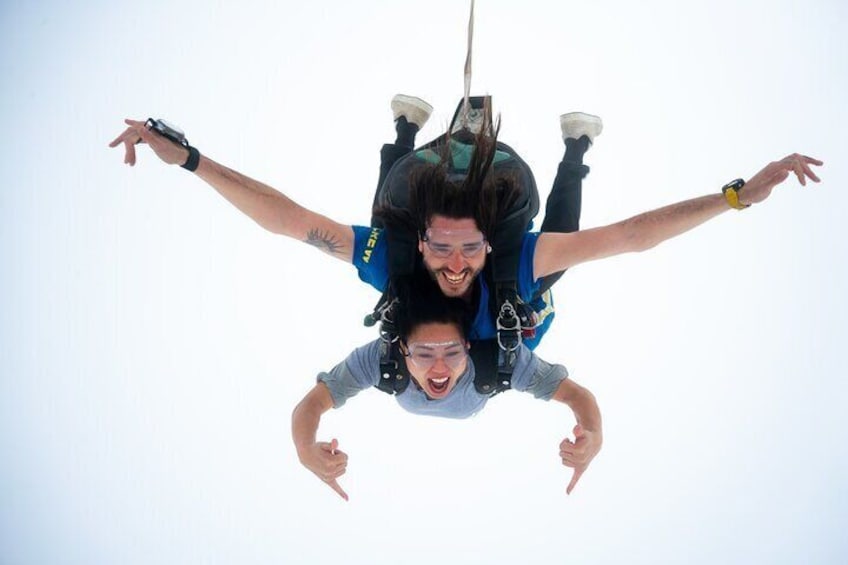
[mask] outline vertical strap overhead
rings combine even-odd
[[[465,127],[468,123],[468,116],[470,108],[469,100],[472,71],[472,48],[473,32],[474,10],[474,0],[471,0],[471,4],[468,28],[467,53],[464,69],[464,87],[463,108],[461,114],[461,119],[460,123]]]

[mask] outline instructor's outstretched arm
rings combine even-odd
[[[294,238],[314,246],[334,257],[348,262],[352,261],[354,236],[352,227],[334,221],[301,206],[280,192],[269,186],[222,165],[201,154],[195,174],[204,180],[232,204],[268,231]],[[127,129],[110,143],[110,147],[125,145],[125,163],[134,166],[136,162],[136,143],[145,142],[164,163],[174,165],[181,165],[187,162],[189,151],[185,147],[168,139],[145,127],[145,122],[126,119]]]
[[[590,261],[628,252],[644,251],[694,228],[732,208],[721,192],[717,193],[692,199],[644,213],[611,225],[570,233],[558,233],[546,232],[539,235],[534,260],[534,275],[535,279]],[[750,179],[738,192],[738,200],[743,206],[763,202],[771,193],[773,189],[793,173],[804,187],[808,178],[816,182],[821,182],[809,166],[821,166],[824,162],[799,154],[792,154],[781,160],[770,163]]]

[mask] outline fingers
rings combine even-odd
[[[137,143],[141,141],[151,145],[164,139],[158,134],[153,132],[147,128],[143,122],[132,122],[135,124],[131,127],[137,135],[137,139],[132,142]]]
[[[570,468],[575,468],[566,490],[566,494],[570,495],[582,475],[585,471],[591,458],[588,452],[587,432],[583,427],[578,424],[572,429],[575,436],[575,442],[567,438],[560,443],[560,455],[563,465]]]
[[[336,480],[329,480],[331,481],[326,481],[329,486],[342,497],[345,501],[349,501],[349,498],[346,492],[339,485]]]
[[[820,178],[816,175],[810,167],[810,165],[814,165],[819,166],[823,165],[823,162],[819,160],[803,155],[800,155],[801,158],[800,163],[803,170],[804,174],[815,182],[820,182]]]
[[[802,163],[803,170],[806,175],[815,182],[817,183],[821,182],[820,179],[805,162],[803,165]]]
[[[806,186],[806,179],[804,170],[800,161],[794,160],[790,165],[797,178],[799,182],[802,186]]]
[[[347,495],[343,489],[339,485],[337,481],[338,478],[345,474],[346,470],[346,467],[342,467],[334,470],[319,471],[313,470],[317,477],[327,484],[341,496],[346,500],[348,499]]]
[[[581,425],[577,424],[578,425],[575,425],[573,429],[573,433],[576,439],[579,439],[580,437],[585,435],[585,431]]]
[[[123,133],[110,143],[110,147],[115,147],[123,143],[125,147],[125,157],[124,162],[132,166],[136,161],[136,152],[135,145],[142,142],[148,145],[156,156],[167,164],[172,165],[185,163],[190,154],[189,150],[181,144],[177,143],[147,127],[147,122],[129,119],[124,119],[125,123],[128,127]]]
[[[597,453],[600,447],[598,436],[586,430],[581,425],[576,425],[573,430],[575,437],[573,441],[568,438],[561,441],[559,454],[562,460],[563,465],[570,467],[587,466],[592,459]]]
[[[345,473],[348,459],[347,455],[338,449],[338,440],[333,438],[329,444],[323,443],[321,447],[330,453],[330,459],[326,474],[322,477],[324,481],[346,501],[350,500],[347,493],[341,488],[336,479]]]
[[[319,448],[323,451],[325,455],[322,459],[320,471],[316,472],[322,480],[334,479],[340,476],[346,472],[346,467],[349,459],[347,454],[338,449],[338,441],[334,438],[331,443],[321,442],[318,443]]]
[[[111,148],[122,142],[127,142],[136,143],[142,139],[146,140],[151,134],[143,122],[126,119],[125,122],[129,127],[117,138],[110,144]]]
[[[310,445],[305,449],[300,449],[298,453],[301,463],[321,480],[326,483],[344,499],[348,501],[348,495],[338,484],[337,479],[346,473],[348,458],[346,454],[337,449],[338,441],[334,439],[331,443],[323,442],[316,442]]]
[[[131,127],[125,130],[117,137],[113,141],[109,143],[109,147],[113,148],[122,143],[127,136],[127,134],[134,131]]]
[[[325,469],[321,472],[317,473],[320,478],[326,482],[337,479],[346,473],[346,462],[345,464]]]
[[[136,155],[135,144],[141,141],[148,141],[151,135],[142,122],[127,119],[125,122],[129,127],[109,144],[109,147],[113,148],[123,143],[125,146],[125,154],[124,163],[133,166],[136,162]]]
[[[794,172],[799,182],[802,186],[806,186],[807,177],[817,183],[821,180],[811,169],[810,165],[823,166],[823,161],[804,155],[794,153],[784,158],[781,162],[785,168]]]
[[[578,481],[600,449],[602,444],[602,434],[600,430],[586,429],[579,424],[573,427],[574,439],[565,438],[560,444],[560,457],[564,466],[575,469],[566,490],[567,494],[571,493]]]
[[[569,483],[566,490],[567,495],[570,495],[585,470],[585,467],[581,468],[576,468]]]
[[[582,464],[584,462],[582,460],[572,455],[568,454],[565,455],[561,453],[561,458],[563,466],[571,468],[574,468]]]
[[[582,446],[581,446],[567,438],[561,442],[559,455],[564,466],[573,467],[585,463],[585,451]]]
[[[786,160],[797,160],[803,163],[810,165],[823,166],[823,161],[817,159],[803,154],[794,153],[783,159]]]
[[[124,163],[133,166],[136,162],[136,152],[134,143],[130,142],[125,139],[123,142],[125,146],[125,154]],[[131,131],[131,135],[135,136],[135,133]]]
[[[137,135],[132,127],[129,127],[120,135],[108,144],[111,149],[123,143],[126,145],[124,162],[125,164],[134,165],[136,160],[135,149],[133,144],[129,143],[128,140],[137,138]]]
[[[322,442],[318,443],[319,447],[324,451],[328,452],[332,456],[339,456],[343,457],[346,462],[348,456],[342,451],[338,449],[338,439],[333,439],[330,443]]]

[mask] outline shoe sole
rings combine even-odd
[[[603,123],[599,116],[581,112],[572,112],[560,115],[560,125],[564,139],[573,136],[578,133],[577,138],[581,135],[587,135],[592,142],[603,130]],[[582,126],[575,132],[565,132],[566,128],[572,127],[578,124]]]
[[[391,102],[391,108],[393,112],[394,119],[399,118],[402,114],[406,117],[408,121],[422,128],[432,113],[433,107],[429,104],[420,98],[406,95],[399,94],[394,96]]]

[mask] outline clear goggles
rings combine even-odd
[[[441,359],[450,369],[455,370],[460,366],[467,356],[467,348],[465,344],[457,341],[437,343],[413,343],[408,345],[406,355],[416,367],[422,370],[429,370]]]
[[[481,232],[477,230],[435,230],[428,228],[422,239],[434,256],[441,258],[450,257],[457,248],[464,258],[471,258],[479,254],[482,249],[486,248],[487,253],[492,250]]]

